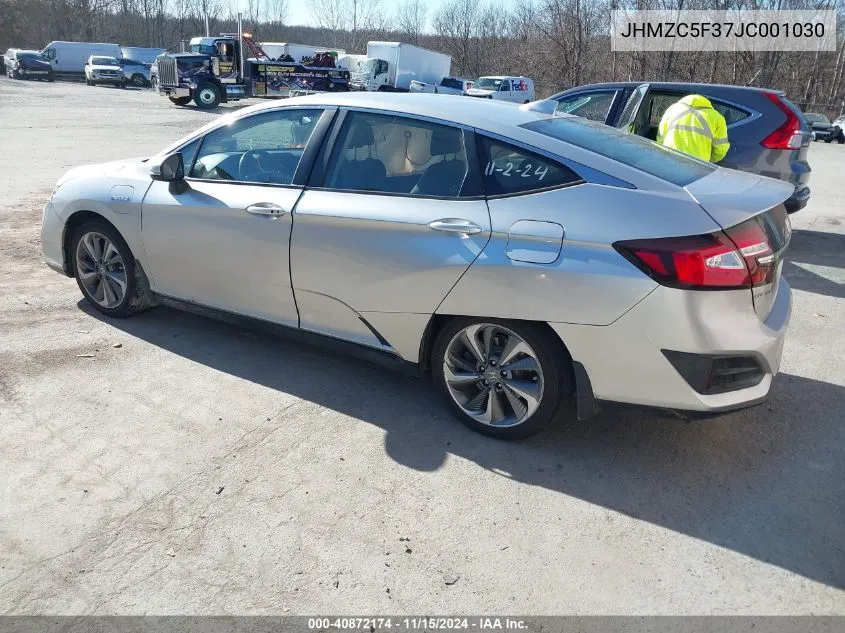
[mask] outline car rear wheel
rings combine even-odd
[[[566,393],[570,393],[570,361],[561,343],[550,332],[535,324],[495,319],[461,319],[452,321],[440,331],[435,342],[432,355],[432,371],[435,383],[458,418],[473,430],[503,439],[521,439],[538,433],[556,418]]]
[[[75,231],[71,243],[73,273],[83,294],[92,306],[103,314],[114,317],[125,317],[145,309],[150,303],[150,296],[145,284],[141,282],[141,273],[137,271],[134,256],[126,243],[113,227],[104,222],[90,221],[83,224]]]
[[[143,75],[139,73],[134,73],[131,77],[131,83],[135,86],[139,87],[143,87],[146,85],[146,81]]]

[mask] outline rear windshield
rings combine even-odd
[[[522,127],[563,141],[617,161],[674,184],[682,187],[702,178],[715,171],[715,167],[659,145],[645,138],[603,124],[578,117],[566,116],[559,116],[524,124]]]

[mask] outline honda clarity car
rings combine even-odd
[[[459,419],[477,431],[508,439],[530,436],[554,421],[593,416],[609,402],[648,406],[685,415],[715,414],[764,402],[778,368],[791,309],[791,291],[780,270],[792,230],[783,204],[795,190],[790,183],[710,165],[615,128],[574,116],[546,113],[532,107],[455,96],[350,93],[314,95],[258,105],[221,117],[152,156],[71,169],[59,181],[43,212],[43,252],[47,265],[73,278],[92,307],[114,319],[127,317],[160,303],[334,342],[369,358],[427,374]]]

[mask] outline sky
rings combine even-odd
[[[288,16],[287,23],[293,25],[303,25],[316,26],[309,8],[311,4],[306,0],[289,0]],[[421,0],[427,9],[427,13],[429,22],[433,13],[443,4],[444,0]],[[395,11],[395,8],[402,0],[381,0],[384,8],[390,11]],[[241,0],[241,6],[246,4],[245,0]]]

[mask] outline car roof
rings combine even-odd
[[[785,94],[781,91],[767,88],[726,84],[697,83],[691,82],[664,82],[642,81],[630,81],[626,82],[609,82],[583,85],[567,89],[557,93],[549,98],[553,99],[563,95],[582,90],[632,88],[645,84],[657,88],[671,89],[704,93],[712,93],[725,90],[734,91],[746,91],[750,93],[768,93]]]
[[[347,92],[343,93],[322,93],[259,104],[235,112],[236,119],[259,111],[294,105],[350,107],[389,111],[438,119],[464,126],[494,131],[502,126],[519,126],[533,121],[548,118],[552,115],[530,110],[524,110],[515,104],[496,100],[484,100],[456,95],[450,95],[372,92]]]

